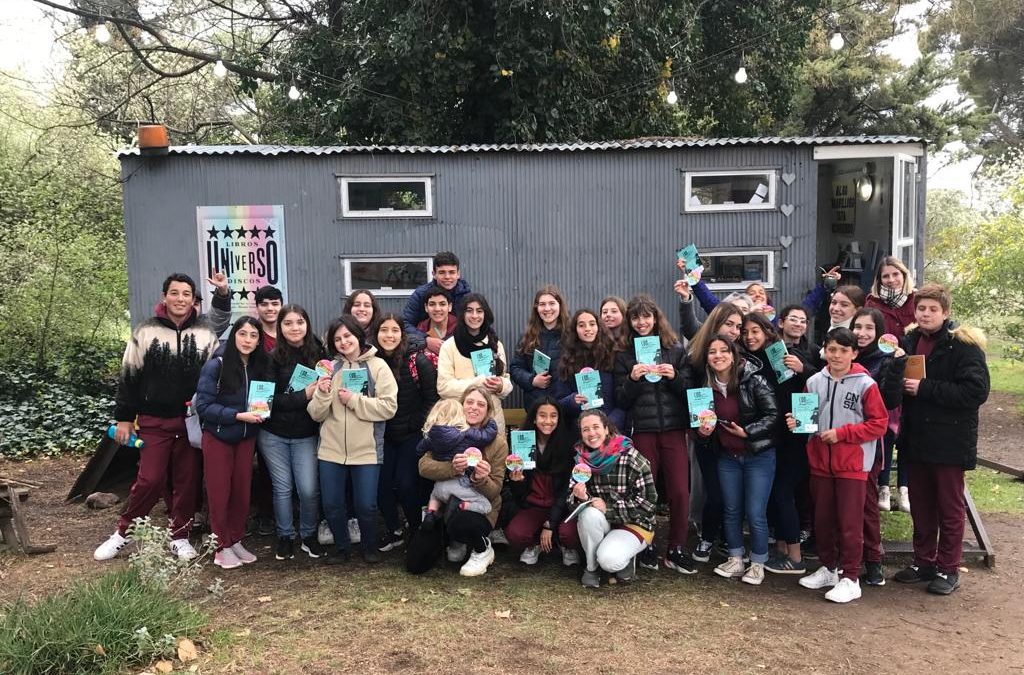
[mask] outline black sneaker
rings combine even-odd
[[[642,567],[649,570],[656,571],[659,569],[659,559],[652,545],[644,549],[637,557],[637,561],[640,565]]]
[[[911,565],[893,575],[894,580],[901,583],[917,583],[927,581],[933,581],[936,577],[936,570],[934,566],[923,566]]]
[[[379,552],[388,552],[405,544],[402,530],[399,529],[392,532],[388,531],[384,533],[378,548]]]
[[[664,561],[666,568],[674,570],[682,574],[690,575],[698,573],[692,555],[680,547],[669,550],[666,554]]]
[[[380,562],[380,556],[378,552],[374,550],[365,550],[362,555],[365,563],[370,564],[376,564]]]
[[[275,526],[273,518],[258,516],[256,519],[256,527],[257,533],[261,536],[268,536],[274,534],[275,530]]]
[[[709,562],[712,550],[713,550],[714,546],[713,542],[708,541],[701,539],[696,548],[691,554],[694,561],[704,563]]]
[[[276,560],[286,560],[294,558],[294,543],[292,538],[288,537],[279,537],[277,541],[275,556]]]
[[[883,574],[882,565],[880,562],[866,562],[866,573],[861,578],[862,583],[869,586],[885,586],[885,578]]]
[[[431,532],[436,528],[438,521],[438,514],[434,511],[427,511],[424,515],[420,527],[426,532]]]
[[[801,542],[801,559],[818,559],[818,556],[816,548],[816,539],[813,534],[805,540]]]
[[[945,573],[943,572],[935,572],[935,578],[928,584],[927,591],[930,593],[942,595],[948,595],[954,592],[960,585],[958,572]]]
[[[336,565],[345,564],[350,561],[350,553],[348,549],[336,549],[327,555],[325,563],[329,565]]]
[[[615,573],[616,582],[626,583],[630,583],[636,579],[636,558],[632,558],[625,568]]]
[[[308,554],[309,557],[315,559],[323,557],[325,554],[325,548],[320,544],[316,535],[313,535],[302,539],[301,550]]]

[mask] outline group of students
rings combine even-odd
[[[211,529],[217,538],[216,564],[226,569],[256,561],[243,544],[256,450],[272,484],[278,560],[292,558],[296,541],[306,554],[333,564],[347,562],[357,534],[364,561],[377,562],[380,553],[406,544],[405,568],[422,574],[446,555],[466,577],[484,574],[494,559],[493,541],[506,542],[528,566],[556,550],[567,567],[583,562],[582,585],[600,587],[603,573],[627,582],[640,566],[692,574],[720,553],[714,573],[758,586],[767,572],[802,575],[799,583],[838,603],[861,597],[861,584],[884,585],[879,508],[890,508],[889,475],[897,448],[900,508],[912,510],[914,563],[894,576],[900,582],[928,581],[928,591],[946,595],[957,589],[964,524],[964,471],[975,468],[979,406],[987,399],[989,382],[981,335],[950,320],[950,295],[934,283],[915,290],[910,271],[895,257],[882,259],[867,297],[857,285],[838,285],[838,269],[829,270],[801,303],[775,312],[758,283],[721,301],[700,281],[676,280],[681,339],[651,296],[607,297],[597,309],[570,311],[560,291],[550,284],[537,290],[523,335],[508,357],[486,297],[469,289],[454,253],[440,252],[434,259],[434,280],[414,290],[401,316],[382,312],[371,291],[354,291],[320,342],[305,311],[268,286],[257,293],[258,317],[238,318],[221,348],[216,339],[230,309],[220,274],[211,311],[203,316],[195,305],[195,283],[184,274],[168,277],[155,316],[136,328],[126,350],[117,399],[118,441],[127,441],[134,428],[145,443],[136,480],[116,532],[94,552],[97,560],[113,558],[128,542],[130,524],[165,497],[170,511],[174,555],[196,556],[187,536],[203,482]],[[515,386],[522,391],[527,414],[521,428],[535,433],[534,466],[510,460],[502,405]],[[818,394],[818,433],[793,433],[792,394]],[[276,383],[269,418],[248,411],[246,398],[253,379]],[[187,441],[185,405],[195,390],[193,406],[202,424],[202,462]],[[289,387],[298,366],[313,369],[325,358],[333,363],[316,381],[294,391]],[[712,391],[714,416],[698,419],[687,394],[698,387]],[[691,488],[704,494],[695,546],[689,547]],[[598,402],[579,391],[576,374],[591,371],[600,379]],[[669,522],[664,544],[654,538],[660,490],[668,505]],[[820,349],[809,337],[813,317],[827,307],[827,329]],[[779,377],[766,350],[779,341],[786,346],[786,377]],[[908,354],[924,357],[926,377],[904,377]],[[338,373],[364,370],[358,390],[350,390]],[[638,354],[640,338],[658,343],[657,359]],[[805,560],[813,551],[822,565],[811,574]],[[298,498],[298,537],[292,520]],[[901,346],[882,349],[893,335]],[[490,367],[480,372],[481,353]]]

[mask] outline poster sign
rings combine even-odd
[[[836,234],[852,235],[855,231],[856,211],[856,194],[855,181],[837,179],[832,181],[832,188],[830,204],[832,215],[832,232]]]
[[[207,280],[216,271],[222,271],[228,278],[232,301],[232,319],[248,314],[255,315],[255,291],[263,285],[274,285],[288,298],[286,270],[283,205],[247,205],[243,206],[197,206],[197,219],[200,266],[200,280],[204,307],[210,300],[215,290]]]

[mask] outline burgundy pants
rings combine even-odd
[[[137,435],[144,441],[136,478],[131,488],[126,507],[119,520],[118,530],[123,536],[134,519],[147,516],[164,494],[169,493],[169,525],[173,538],[187,538],[196,510],[201,478],[199,472],[200,462],[199,451],[189,444],[184,417],[162,418],[139,414]]]
[[[577,525],[577,519],[574,518],[568,522],[563,522],[558,525],[558,538],[561,547],[565,549],[580,550],[581,546]]]
[[[653,475],[657,479],[660,470],[664,472],[663,483],[667,495],[670,513],[670,522],[668,540],[669,548],[685,546],[687,540],[689,513],[689,458],[685,433],[680,430],[661,432],[637,432],[632,436],[635,447],[648,461]]]
[[[504,532],[510,547],[514,550],[522,550],[539,544],[539,538],[543,523],[547,520],[550,513],[550,508],[528,506],[514,515],[504,528]],[[552,527],[557,527],[556,523],[552,523]]]
[[[964,491],[964,470],[959,466],[924,463],[908,463],[908,488],[912,499],[911,514],[914,526],[913,543],[915,564],[922,566],[934,566],[941,572],[948,573],[957,572],[960,566],[966,515]]]
[[[812,475],[810,479],[810,489],[814,503],[815,531],[818,554],[822,564],[830,569],[838,569],[842,577],[858,580],[863,548],[864,512],[866,480],[824,477]]]
[[[878,504],[878,494],[879,490],[878,479],[884,463],[880,444],[876,451],[875,461],[869,474],[866,484],[863,518],[863,558],[866,563],[881,563],[884,555],[881,541],[880,524],[880,510]]]
[[[241,541],[245,533],[245,524],[249,513],[250,503],[253,459],[255,448],[255,437],[243,440],[236,444],[225,443],[208,432],[203,432],[202,449],[204,461],[207,500],[211,530],[217,536],[218,549],[227,548]]]

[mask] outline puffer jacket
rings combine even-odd
[[[753,454],[775,447],[777,432],[780,422],[779,407],[774,389],[764,377],[758,373],[759,365],[745,358],[738,388],[739,404],[739,424],[747,434],[745,441],[747,451]],[[711,446],[718,450],[717,432],[706,437],[693,433],[694,442],[701,446]],[[711,386],[705,382],[704,386]]]
[[[523,391],[525,408],[530,409],[535,402],[545,396],[553,396],[559,382],[558,369],[559,360],[562,348],[561,343],[561,330],[542,328],[539,337],[538,349],[550,358],[551,362],[548,370],[551,380],[547,389],[538,389],[534,387],[532,381],[536,374],[533,369],[533,351],[527,354],[516,352],[509,366],[510,374],[513,382]]]
[[[393,418],[386,423],[385,432],[385,439],[391,442],[400,442],[415,436],[420,436],[427,415],[438,399],[437,386],[437,371],[434,363],[421,350],[403,356],[397,382],[397,410]],[[411,359],[416,368],[416,377],[413,376],[410,366]]]
[[[986,340],[980,330],[948,322],[940,330],[938,339],[926,361],[926,378],[920,381],[917,396],[904,395],[901,428],[897,443],[901,460],[959,466],[966,470],[975,469],[977,461],[978,409],[989,398],[990,378],[984,351]],[[921,334],[917,328],[909,325],[903,346],[908,354],[915,354]]]
[[[304,388],[293,392],[287,390],[296,365],[281,366],[271,358],[270,371],[267,378],[275,382],[275,395],[270,418],[263,423],[262,428],[270,433],[283,438],[293,439],[314,437],[319,433],[319,424],[310,417],[307,410],[308,402]],[[315,363],[301,364],[313,368]]]
[[[690,386],[690,371],[687,355],[682,346],[677,344],[662,353],[662,362],[673,365],[677,375],[671,379],[663,378],[657,382],[650,382],[643,376],[636,382],[629,376],[637,362],[632,341],[630,345],[617,356],[614,377],[616,406],[626,412],[632,424],[633,433],[670,431],[689,429],[689,417],[686,401],[686,391]]]
[[[225,443],[233,444],[256,435],[261,426],[238,421],[236,417],[238,413],[246,411],[248,407],[248,393],[251,380],[262,380],[265,374],[254,372],[250,373],[247,367],[243,369],[243,378],[238,390],[234,392],[221,391],[220,378],[223,361],[222,357],[215,357],[206,363],[201,371],[194,401],[195,408],[204,429]]]

